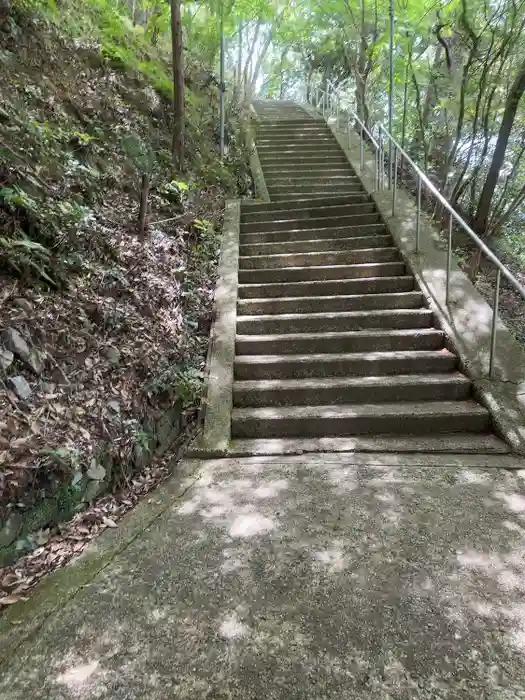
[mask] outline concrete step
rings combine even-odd
[[[331,134],[322,132],[313,132],[309,135],[289,137],[280,135],[275,135],[260,137],[256,138],[256,146],[258,150],[268,147],[274,148],[280,148],[284,147],[288,150],[294,150],[301,151],[305,148],[311,149],[315,147],[323,150],[327,146],[336,146],[338,143]]]
[[[409,275],[335,280],[329,280],[259,284],[243,284],[238,287],[238,299],[261,299],[319,296],[356,295],[373,294],[393,292],[406,292],[414,290],[414,278]]]
[[[457,357],[445,349],[430,351],[405,351],[346,353],[334,353],[295,355],[238,355],[235,360],[235,379],[242,380],[277,379],[296,379],[335,376],[369,376],[450,372],[456,368]]]
[[[308,333],[294,333],[258,335],[237,335],[235,346],[237,355],[274,355],[320,353],[329,348],[331,353],[404,351],[409,350],[436,350],[443,347],[444,339],[443,332],[434,328],[423,329],[379,330]]]
[[[434,318],[431,310],[424,308],[381,309],[375,310],[332,312],[328,313],[301,313],[279,314],[241,315],[237,316],[237,334],[297,333],[336,332],[367,329],[379,329],[424,328],[431,327],[434,323]]]
[[[337,453],[346,453],[345,466],[354,453],[362,453],[353,458],[365,462],[370,458],[371,464],[392,466],[393,462],[401,466],[455,466],[464,468],[469,467],[522,468],[523,458],[509,455],[509,447],[501,440],[493,435],[481,433],[445,433],[438,436],[430,435],[372,436],[260,439],[239,439],[231,441],[228,452],[229,457],[289,455],[298,455],[300,459],[304,459],[302,455],[310,453],[323,453],[327,460],[334,459]]]
[[[487,409],[472,401],[456,402],[399,402],[395,403],[327,406],[305,406],[246,408],[235,408],[232,413],[232,436],[241,438],[260,437],[293,437],[338,436],[373,434],[438,434],[460,432],[484,432],[490,428],[490,419]]]
[[[326,405],[423,401],[455,401],[468,399],[471,394],[471,381],[460,373],[455,372],[448,374],[422,374],[374,377],[335,377],[327,378],[254,381],[242,381],[234,382],[233,390],[234,406],[239,407],[261,406]]]
[[[268,165],[264,167],[264,175],[267,179],[275,175],[281,175],[285,177],[296,175],[310,175],[312,171],[312,165],[307,163],[302,165],[298,165],[291,167],[286,165]],[[342,163],[334,163],[331,165],[324,165],[315,169],[316,175],[351,175],[357,178],[357,173],[348,164]]]
[[[310,131],[320,130],[331,133],[324,119],[318,120],[301,121],[297,124],[289,122],[289,124],[275,121],[269,121],[265,120],[258,123],[256,129],[257,137],[262,134],[285,133],[292,135],[296,133],[306,133]]]
[[[339,228],[352,226],[354,227],[382,223],[380,215],[375,211],[370,210],[373,205],[363,204],[347,204],[343,206],[351,212],[344,215],[307,217],[303,216],[288,219],[285,214],[277,213],[278,218],[269,218],[262,221],[247,221],[241,224],[241,235],[247,233],[266,233],[270,231],[295,231],[302,229]],[[340,207],[329,207],[334,210]]]
[[[344,216],[352,216],[376,211],[376,205],[366,193],[349,194],[347,201],[341,204],[329,204],[315,203],[310,206],[295,207],[290,202],[288,209],[265,210],[261,212],[246,212],[241,218],[241,231],[250,231],[248,224],[256,223],[291,222],[305,219],[314,220]]]
[[[259,299],[239,299],[237,306],[239,315],[259,315],[302,313],[330,313],[346,311],[359,311],[395,308],[417,308],[424,304],[419,292],[389,292],[380,294],[317,296]]]
[[[240,242],[244,244],[296,241],[318,239],[334,239],[340,237],[344,238],[359,237],[389,233],[385,224],[381,223],[367,224],[356,226],[328,227],[324,228],[302,229],[288,229],[280,231],[270,231],[250,233],[245,233],[241,231]]]
[[[263,166],[263,170],[267,167],[275,167],[300,168],[313,167],[326,168],[335,165],[349,165],[345,153],[334,151],[326,154],[320,154],[304,153],[300,155],[292,153],[271,156],[267,154],[258,154]]]
[[[305,122],[296,125],[277,123],[274,124],[262,123],[257,124],[256,137],[258,138],[265,136],[277,136],[281,135],[288,136],[293,136],[298,134],[307,135],[310,133],[323,133],[332,135],[327,125],[324,121],[315,121]]]
[[[265,181],[268,188],[300,187],[308,186],[325,188],[329,186],[348,186],[354,191],[364,191],[362,184],[358,178],[349,173],[345,173],[341,175],[333,174],[322,176],[317,173],[314,175],[297,174],[286,177],[281,175],[271,174],[265,176]]]
[[[293,208],[309,208],[319,206],[329,206],[343,204],[353,203],[355,195],[349,194],[347,195],[341,195],[332,197],[328,196],[323,196],[318,198],[309,196],[300,200],[290,200],[290,204],[285,201],[277,203],[273,202],[259,202],[255,200],[241,200],[241,214],[268,211],[280,211],[285,210],[293,204]]]
[[[345,196],[345,201],[336,205],[329,205],[325,204],[324,200],[316,200],[308,205],[304,203],[304,200],[296,200],[299,205],[295,205],[295,200],[290,200],[285,203],[285,207],[277,208],[284,203],[268,202],[275,207],[271,209],[249,211],[246,207],[241,212],[241,231],[244,224],[249,223],[279,220],[286,220],[289,215],[301,219],[317,218],[326,215],[326,211],[331,215],[339,213],[346,214],[351,214],[357,206],[372,204],[370,197],[366,192],[353,192]]]
[[[329,239],[318,239],[298,241],[291,241],[272,243],[267,243],[245,244],[241,237],[240,256],[252,256],[285,253],[304,252],[317,252],[325,250],[354,250],[362,248],[369,249],[375,247],[382,248],[387,247],[393,244],[391,235],[380,235],[376,236],[369,236]]]
[[[318,136],[334,140],[334,136],[330,130],[326,125],[319,124],[306,128],[286,129],[282,128],[274,129],[258,129],[256,136],[256,142],[276,140],[283,141],[286,143],[304,141]]]
[[[288,157],[296,158],[300,160],[304,157],[312,156],[321,161],[323,157],[337,155],[342,153],[341,147],[335,140],[331,140],[328,144],[318,148],[314,145],[309,145],[299,149],[288,146],[281,146],[273,144],[263,145],[257,145],[257,152],[261,160],[265,158],[277,158],[282,159]]]
[[[285,199],[302,199],[306,193],[310,193],[318,195],[325,193],[328,194],[347,194],[351,192],[363,191],[358,189],[353,185],[333,185],[327,186],[321,185],[314,188],[310,188],[303,186],[299,188],[295,187],[285,188],[286,187],[278,188],[269,187],[268,192],[270,199],[277,202],[282,201]]]
[[[367,263],[356,265],[334,265],[287,268],[249,269],[240,269],[238,275],[239,284],[249,283],[260,284],[262,283],[315,281],[320,280],[349,279],[405,275],[405,264],[400,261],[387,263]]]
[[[345,251],[340,250],[305,253],[298,253],[265,255],[239,256],[239,269],[260,269],[305,266],[334,265],[397,261],[400,257],[397,248],[392,246],[384,248],[375,248]]]

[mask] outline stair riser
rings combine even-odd
[[[308,176],[312,173],[312,165],[306,165],[301,168],[299,166],[292,168],[286,168],[269,166],[265,166],[264,173],[266,181],[273,177],[280,177],[284,178]],[[348,167],[342,164],[340,165],[333,165],[332,167],[316,168],[316,173],[319,177],[344,176],[351,176],[355,178],[358,176]]]
[[[406,311],[394,314],[385,313],[379,319],[366,313],[357,317],[336,317],[318,317],[300,316],[293,319],[281,319],[277,316],[259,319],[238,317],[237,324],[237,333],[242,334],[295,333],[339,332],[366,329],[382,329],[431,328],[434,322],[433,315],[428,309],[417,310],[417,314]]]
[[[287,199],[292,199],[297,196],[298,198],[302,195],[309,194],[313,196],[321,196],[324,194],[331,196],[337,194],[345,194],[360,193],[364,192],[364,188],[358,184],[341,185],[335,184],[327,185],[291,185],[288,187],[277,187],[269,186],[267,189],[271,200],[281,201]]]
[[[328,135],[320,134],[312,134],[311,136],[303,138],[295,138],[291,140],[280,137],[265,138],[256,140],[256,146],[258,150],[277,150],[283,148],[287,150],[297,151],[299,155],[305,149],[312,150],[317,147],[321,152],[326,148],[332,148],[338,145],[334,142],[334,138]]]
[[[257,140],[264,138],[269,138],[280,137],[284,138],[302,136],[307,136],[310,134],[328,135],[333,137],[330,131],[326,125],[322,123],[317,123],[312,122],[308,124],[305,123],[297,127],[285,125],[277,125],[273,126],[261,125],[257,127],[256,134]]]
[[[396,308],[417,308],[423,304],[421,299],[418,304],[410,305],[410,299],[398,299],[394,293],[391,299],[387,300],[378,297],[382,295],[367,295],[352,297],[331,297],[292,299],[248,300],[239,300],[238,305],[238,315],[298,314],[303,313],[328,313],[373,310]],[[419,293],[414,293],[414,299],[420,299]]]
[[[375,205],[366,193],[358,193],[351,195],[353,200],[340,205],[326,206],[320,205],[306,206],[298,208],[289,207],[285,210],[254,212],[241,213],[241,232],[248,232],[250,225],[263,223],[284,222],[310,220],[316,220],[337,217],[341,216],[345,217],[375,212]]]
[[[261,285],[240,285],[238,289],[239,299],[271,299],[286,297],[327,296],[373,294],[392,292],[404,292],[413,291],[414,281],[411,276],[401,276],[372,279],[324,281],[302,283],[292,283]]]
[[[349,167],[348,161],[344,155],[335,153],[324,156],[317,156],[305,154],[299,156],[287,154],[280,156],[258,156],[265,170],[266,167],[292,169],[298,168],[303,170],[315,168],[329,168],[333,166],[341,167],[342,166]]]
[[[301,201],[294,200],[295,208],[305,208],[310,209],[319,206],[331,206],[352,203],[354,195],[345,195],[341,196],[314,198],[309,196]],[[241,203],[241,218],[245,214],[256,213],[284,211],[288,211],[289,204],[285,202],[278,203],[272,202],[256,202],[252,200],[243,200]]]
[[[283,190],[282,193],[269,192],[270,198],[272,202],[276,202],[291,201],[296,199],[300,202],[308,192],[294,192],[290,190]],[[348,194],[348,188],[331,187],[329,191],[325,192],[326,195],[331,197],[338,194],[343,195]],[[312,192],[309,193],[313,196],[322,196],[323,192]]]
[[[428,358],[412,358],[386,359],[378,358],[370,359],[352,358],[340,359],[332,361],[284,361],[279,360],[269,363],[245,363],[239,360],[235,364],[235,378],[241,380],[301,379],[306,378],[337,376],[341,377],[354,376],[374,376],[403,374],[449,372],[454,370],[456,365],[456,357],[445,354],[441,358],[430,354]]]
[[[337,228],[327,228],[295,230],[259,232],[255,233],[245,233],[241,232],[240,240],[241,244],[270,243],[282,243],[290,241],[298,241],[318,239],[332,239],[339,238],[360,237],[378,234],[386,234],[387,230],[385,225],[381,223],[369,224],[362,226],[353,226]]]
[[[253,245],[243,244],[241,237],[240,256],[257,256],[261,255],[285,253],[304,253],[328,251],[341,250],[357,250],[362,248],[369,249],[376,247],[379,248],[385,248],[393,245],[391,236],[385,234],[384,236],[368,237],[356,237],[348,239],[341,238],[333,240],[329,239],[325,239],[306,241],[292,241],[285,243],[269,243],[265,244],[261,243]]]
[[[313,191],[320,188],[324,190],[329,187],[337,186],[338,187],[348,187],[352,191],[364,190],[358,179],[348,174],[338,175],[332,174],[324,176],[318,175],[313,176],[301,175],[280,176],[276,175],[264,177],[266,184],[269,191],[278,188],[282,188],[311,187]]]
[[[489,429],[490,425],[488,417],[476,415],[463,416],[461,422],[452,414],[448,416],[404,416],[401,420],[394,416],[375,417],[371,418],[358,416],[350,418],[314,418],[304,419],[284,418],[252,419],[232,419],[232,436],[237,438],[306,437],[396,434],[418,435],[463,432],[480,433]]]
[[[239,270],[253,269],[284,268],[289,267],[329,265],[347,265],[380,262],[393,262],[398,260],[399,254],[396,248],[387,248],[367,249],[352,251],[341,251],[283,255],[239,257]]]
[[[328,139],[322,139],[299,145],[293,144],[269,143],[261,144],[257,141],[256,145],[257,151],[260,155],[276,156],[280,156],[285,154],[289,154],[299,158],[303,155],[330,155],[334,153],[342,153],[341,146],[332,138]]]
[[[439,385],[419,386],[386,387],[376,386],[372,389],[367,386],[347,388],[318,388],[314,389],[306,388],[275,390],[269,389],[265,390],[245,391],[234,386],[234,407],[292,406],[356,404],[369,403],[381,403],[431,401],[444,401],[467,400],[472,392],[469,383],[460,381],[456,384],[444,383]]]
[[[334,353],[398,351],[414,351],[437,350],[443,347],[443,334],[438,331],[425,332],[420,335],[415,335],[407,331],[407,335],[393,336],[383,335],[361,336],[357,335],[350,338],[333,338],[327,339],[322,337],[316,338],[252,340],[243,338],[236,341],[236,354],[241,355],[275,355],[321,353],[325,352],[328,347]]]
[[[307,267],[248,270],[239,270],[239,283],[255,284],[268,283],[312,281],[342,279],[359,279],[369,277],[405,275],[405,265],[401,262],[394,263],[368,264],[348,266]]]
[[[355,230],[358,227],[362,225],[378,224],[382,223],[379,214],[375,213],[359,213],[359,208],[367,205],[357,204],[359,205],[348,205],[348,208],[355,213],[347,213],[346,215],[305,218],[293,218],[278,220],[271,220],[248,222],[241,224],[241,235],[249,233],[265,233],[275,231],[287,231],[324,229],[332,227],[336,228],[351,227]]]

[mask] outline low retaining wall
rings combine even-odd
[[[140,432],[140,441],[135,442],[132,459],[125,464],[115,462],[109,450],[100,452],[93,458],[91,466],[84,472],[73,472],[69,481],[58,480],[55,484],[39,492],[33,504],[22,507],[17,505],[11,509],[10,515],[0,523],[0,567],[10,565],[20,556],[31,551],[40,545],[38,534],[41,530],[49,528],[69,519],[82,510],[97,497],[112,492],[116,481],[124,481],[148,466],[154,458],[163,454],[179,436],[184,426],[182,406],[177,404],[171,408],[163,412],[149,425],[142,426]]]

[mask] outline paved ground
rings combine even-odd
[[[225,460],[185,466],[194,476],[183,481],[184,495],[172,484],[121,525],[113,543],[99,545],[99,570],[70,600],[50,615],[43,595],[29,606],[25,621],[17,621],[11,610],[2,623],[0,699],[199,700],[436,699],[517,700],[525,697],[525,484],[519,472],[465,468],[383,467],[351,464],[351,458],[310,456],[266,460]],[[144,532],[137,524],[154,520]],[[21,641],[33,624],[33,635]],[[66,585],[63,573],[57,589]]]

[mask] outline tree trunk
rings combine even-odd
[[[146,173],[142,175],[140,199],[140,204],[138,220],[138,233],[140,240],[144,241],[146,231],[148,207],[148,201],[150,186],[150,175]]]
[[[525,60],[521,65],[508,94],[501,124],[495,148],[491,163],[479,201],[473,224],[474,230],[481,235],[487,230],[491,205],[501,168],[503,164],[509,139],[520,100],[525,90]]]
[[[181,173],[184,169],[184,73],[183,50],[183,38],[182,33],[180,0],[171,0],[171,28],[172,50],[173,84],[173,100],[174,120],[172,150],[174,165]]]
[[[239,88],[239,94],[241,93],[242,83],[242,67],[243,45],[243,23],[242,20],[239,24],[238,35],[238,44],[237,67],[237,80]]]

